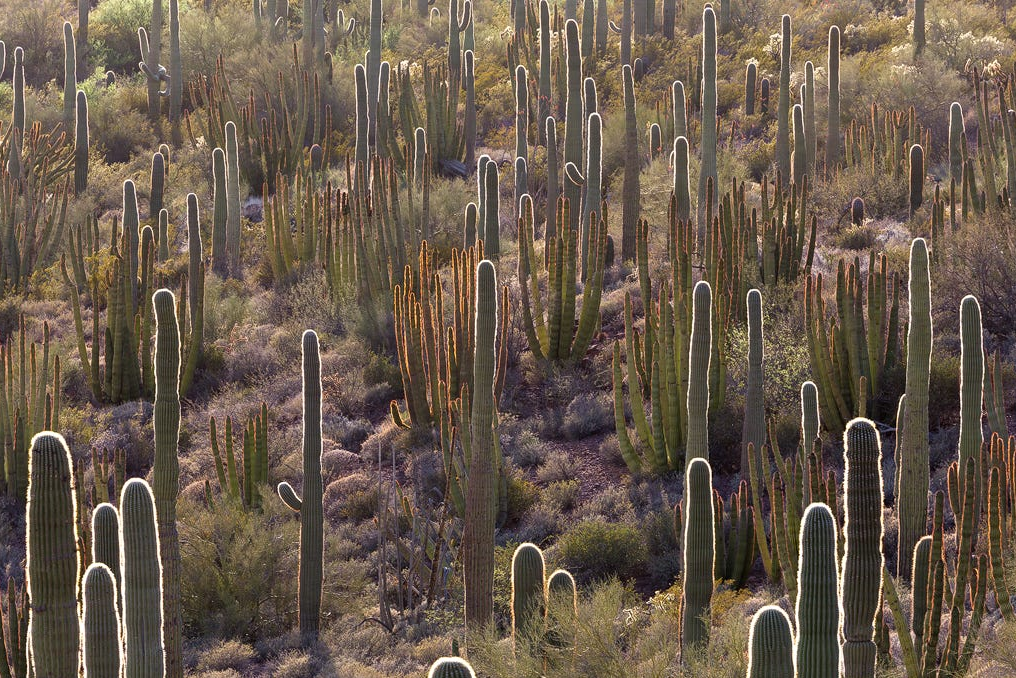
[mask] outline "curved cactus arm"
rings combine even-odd
[[[280,497],[285,505],[292,510],[299,513],[302,507],[302,501],[293,488],[288,482],[283,481],[278,485],[277,490]]]
[[[581,187],[585,182],[585,178],[581,172],[575,164],[571,162],[567,162],[565,166],[565,172],[568,179],[574,184]]]
[[[918,678],[922,675],[917,655],[906,618],[895,585],[887,568],[883,564],[882,575],[883,595],[893,617],[903,657],[907,678]]]

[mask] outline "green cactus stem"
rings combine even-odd
[[[73,463],[66,443],[60,434],[45,431],[33,436],[29,453],[29,473],[26,527],[27,552],[26,556],[27,588],[31,606],[29,621],[30,652],[35,678],[65,678],[78,674],[79,627],[77,613],[79,570],[76,496],[73,477]]]
[[[828,39],[827,66],[828,87],[827,114],[826,167],[826,175],[832,175],[838,167],[840,162],[840,30],[835,24],[829,28]]]
[[[840,606],[838,592],[838,569],[836,520],[828,506],[823,503],[811,503],[804,513],[801,524],[798,573],[798,593],[796,611],[798,634],[795,649],[796,678],[827,678],[838,675],[840,664]]]
[[[748,326],[748,368],[745,398],[745,416],[742,430],[741,451],[741,480],[748,480],[750,464],[748,457],[750,445],[756,456],[755,463],[761,468],[761,453],[766,440],[766,425],[763,393],[764,375],[763,360],[764,356],[762,320],[762,298],[759,290],[753,289],[748,292],[746,302]]]
[[[981,506],[984,497],[981,452],[983,443],[982,414],[984,371],[982,328],[980,307],[976,297],[968,295],[962,299],[960,306],[961,348],[960,420],[958,459],[958,486],[964,489],[967,464],[972,461],[975,467],[974,525],[979,525]]]
[[[64,66],[63,105],[64,123],[67,129],[71,128],[75,119],[75,100],[77,88],[77,59],[75,45],[75,39],[72,25],[65,21],[63,27],[64,49]]]
[[[90,565],[85,572],[82,583],[83,593],[82,627],[83,635],[82,656],[84,672],[84,678],[121,678],[121,653],[120,620],[118,610],[117,583],[111,570],[104,564],[96,562]]]
[[[747,678],[789,678],[794,675],[793,658],[793,638],[789,617],[782,609],[774,605],[769,605],[762,608],[753,616],[749,630],[748,649],[749,649]]]
[[[707,5],[703,12],[703,45],[702,68],[703,72],[700,165],[698,193],[699,237],[700,241],[704,241],[704,234],[709,225],[705,223],[704,216],[707,210],[707,187],[711,178],[713,187],[717,186],[717,167],[716,163],[717,139],[717,64],[716,18],[712,7]],[[712,203],[708,207],[713,208],[716,199],[715,189],[712,193]]]
[[[88,108],[86,93],[82,90],[77,90],[75,104],[75,112],[74,163],[74,181],[75,195],[79,195],[85,191],[88,185],[89,133]]]
[[[149,678],[165,676],[165,664],[163,640],[163,618],[162,569],[156,515],[155,499],[148,484],[143,479],[133,478],[124,483],[120,498],[123,626],[124,654],[124,678]]]
[[[757,65],[753,60],[746,65],[745,84],[744,90],[745,94],[744,99],[745,115],[752,117],[755,113],[756,85],[758,80]]]
[[[92,551],[92,562],[102,564],[108,567],[114,578],[119,591],[121,566],[120,568],[119,515],[115,506],[107,502],[98,505],[93,511],[91,525]]]
[[[428,673],[428,678],[476,678],[474,671],[468,662],[458,657],[445,657],[437,659],[432,665]]]
[[[696,458],[708,459],[709,372],[712,341],[712,295],[709,283],[700,280],[693,289],[692,327],[689,356],[687,404],[688,416],[686,455],[686,464],[689,465]]]
[[[911,146],[909,153],[909,199],[910,217],[913,218],[923,201],[923,190],[925,175],[925,164],[924,151],[921,145],[915,144]]]
[[[790,99],[791,54],[792,44],[791,17],[784,13],[781,24],[781,36],[779,90],[777,121],[776,156],[777,169],[785,177],[791,174],[790,121],[791,110]]]
[[[226,224],[227,219],[226,174],[226,159],[224,151],[220,148],[214,148],[212,155],[213,197],[212,249],[212,270],[221,277],[227,277],[229,268],[226,250],[227,231]]]
[[[958,102],[953,102],[950,107],[949,118],[949,135],[948,139],[950,178],[957,186],[962,185],[963,179],[964,150],[965,130],[962,105]]]
[[[516,655],[524,648],[519,643],[534,639],[536,632],[540,630],[536,622],[543,622],[545,601],[545,565],[543,555],[538,547],[530,543],[525,543],[516,548],[512,561],[511,589],[512,635]]]
[[[684,541],[682,550],[684,582],[682,593],[682,661],[687,662],[695,648],[704,648],[708,644],[710,621],[710,606],[713,588],[713,575],[715,551],[714,511],[711,469],[707,460],[695,457],[689,462],[686,472],[684,500]]]
[[[641,156],[638,143],[639,139],[633,74],[630,66],[626,64],[622,66],[622,81],[625,115],[625,139],[622,208],[622,224],[621,257],[623,261],[634,260],[636,253],[636,229],[639,217]]]

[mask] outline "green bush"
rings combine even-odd
[[[610,523],[600,520],[590,520],[581,523],[564,534],[558,543],[562,565],[583,581],[601,580],[614,575],[622,579],[633,579],[642,572],[647,558],[647,550],[641,534],[635,527],[622,523]]]
[[[151,29],[152,2],[148,0],[103,0],[89,15],[89,38],[92,50],[92,63],[120,74],[136,75],[140,58],[138,38],[138,27],[145,27],[146,31]],[[163,14],[168,29],[168,3],[163,4]]]

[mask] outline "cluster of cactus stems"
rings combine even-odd
[[[260,488],[269,483],[268,432],[268,409],[266,404],[262,403],[259,413],[247,420],[246,425],[241,428],[242,442],[241,456],[239,461],[234,453],[234,442],[232,418],[226,417],[224,428],[224,444],[220,451],[215,417],[209,419],[209,432],[218,488],[221,495],[238,502],[245,507],[256,509],[260,508],[261,496]],[[206,494],[210,494],[210,483],[206,482]]]
[[[543,552],[535,544],[523,543],[516,548],[512,561],[511,585],[512,641],[516,655],[537,650],[550,659],[550,649],[567,650],[572,646],[571,636],[573,632],[577,613],[577,592],[574,577],[567,571],[560,568],[547,577]]]

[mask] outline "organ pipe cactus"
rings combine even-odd
[[[528,138],[529,116],[529,99],[528,76],[526,69],[521,64],[516,67],[514,78],[516,111],[515,118],[515,131],[516,145],[515,152],[516,158],[522,158],[528,162]]]
[[[145,480],[134,478],[124,484],[120,497],[123,629],[124,653],[124,678],[151,678],[165,675],[165,664],[163,638],[163,579],[154,495]]]
[[[30,449],[26,535],[27,547],[26,564],[28,597],[32,601],[29,622],[30,653],[35,678],[65,678],[78,673],[79,628],[77,613],[79,562],[76,552],[78,538],[76,499],[71,455],[62,436],[45,430],[33,437]]]
[[[278,492],[284,503],[300,514],[301,526],[299,578],[299,614],[300,632],[305,644],[315,641],[319,631],[322,582],[323,550],[323,520],[321,460],[322,444],[321,367],[318,337],[314,330],[306,330],[302,338],[303,406],[303,498],[299,498],[287,482],[279,483]]]
[[[82,630],[83,634],[82,657],[85,678],[121,678],[121,649],[120,622],[117,599],[117,583],[111,570],[103,563],[92,563],[85,572],[82,584]]]
[[[205,271],[200,224],[200,217],[197,196],[191,192],[186,198],[187,212],[189,264],[187,277],[190,330],[185,362],[180,380],[180,393],[183,397],[188,393],[198,364],[202,357],[204,326],[204,287]]]
[[[883,557],[881,548],[883,533],[882,508],[881,443],[877,430],[872,422],[866,419],[853,419],[847,426],[844,436],[844,446],[846,462],[844,477],[845,516],[844,521],[845,543],[842,578],[843,650],[844,678],[875,678],[876,645],[873,639],[875,616],[881,600],[881,578],[871,576],[873,572],[880,572],[883,566]]]
[[[802,184],[808,172],[807,151],[807,142],[805,137],[804,114],[803,107],[799,104],[795,104],[792,111],[794,140],[794,149],[792,155],[792,182],[796,185]]]
[[[715,189],[717,182],[716,152],[717,148],[717,67],[716,16],[711,6],[707,5],[703,11],[702,104],[700,163],[698,194],[699,234],[700,240],[704,240],[704,232],[709,226],[704,220],[703,216],[707,208],[707,188],[710,178]],[[712,197],[715,201],[715,190]]]
[[[543,555],[538,547],[530,543],[525,543],[516,548],[512,561],[511,589],[512,627],[513,643],[517,654],[522,648],[519,643],[532,638],[538,630],[536,623],[543,621],[545,601],[545,565]]]
[[[682,661],[687,662],[693,648],[704,648],[708,642],[710,622],[710,604],[712,595],[715,543],[711,469],[707,460],[695,457],[689,462],[686,472],[684,508],[684,541],[682,550],[684,583],[682,591]]]
[[[762,608],[753,616],[749,630],[748,647],[748,661],[747,678],[788,678],[794,675],[793,658],[793,637],[790,621],[786,613],[779,606],[769,605]]]
[[[493,622],[494,538],[497,507],[497,452],[494,435],[494,396],[495,350],[494,341],[497,325],[497,284],[494,264],[485,259],[477,265],[476,309],[473,378],[474,382],[469,430],[470,443],[469,478],[465,500],[465,518],[462,537],[463,575],[465,594],[465,617],[467,633],[479,631]]]
[[[13,52],[13,71],[12,82],[13,94],[12,115],[11,146],[9,152],[7,170],[13,178],[20,179],[22,175],[21,158],[24,141],[26,121],[25,94],[24,51],[19,45]]]
[[[167,92],[161,88],[163,83],[168,81],[169,74],[165,67],[160,63],[162,56],[161,50],[163,26],[163,9],[161,0],[153,0],[151,16],[151,31],[147,31],[142,27],[138,29],[141,58],[139,69],[146,79],[148,92],[148,101],[149,117],[153,122],[158,120],[161,108],[161,99]]]
[[[838,592],[838,569],[836,520],[828,506],[823,503],[812,503],[803,514],[800,536],[800,559],[798,569],[798,592],[796,610],[798,633],[795,648],[795,665],[797,678],[825,678],[838,675],[841,656],[839,633],[840,607]],[[870,578],[871,572],[865,574]]]
[[[157,329],[155,353],[155,397],[153,423],[155,434],[155,455],[153,469],[153,486],[158,518],[160,553],[163,572],[164,637],[167,675],[182,675],[182,614],[180,580],[180,551],[176,520],[176,503],[179,492],[179,470],[178,449],[180,422],[180,401],[179,388],[180,366],[180,340],[175,297],[169,290],[161,289],[154,294],[153,299]]]

